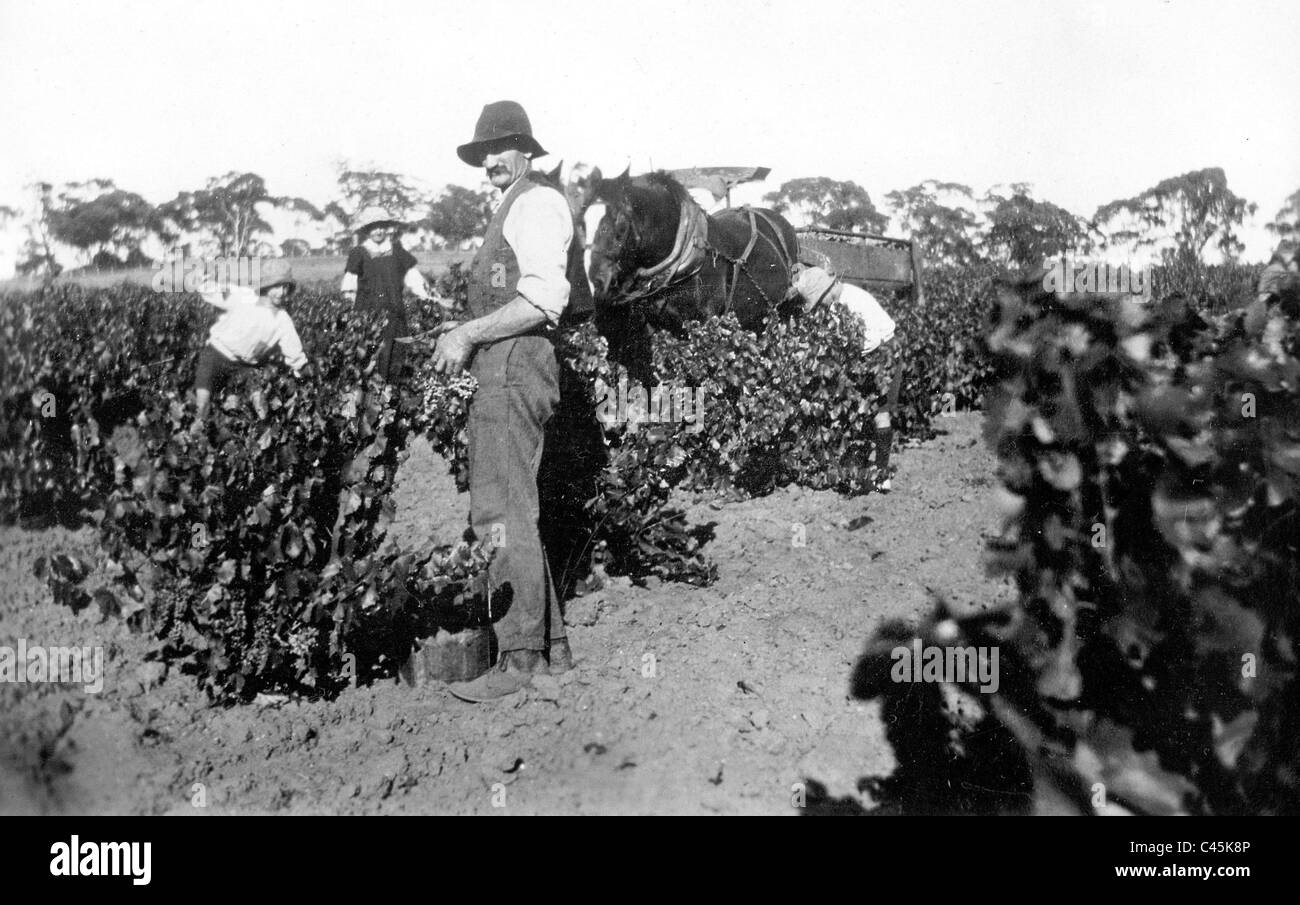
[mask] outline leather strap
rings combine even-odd
[[[745,210],[749,221],[750,233],[751,233],[744,251],[737,263],[742,266],[747,264],[749,257],[753,250],[759,237],[759,230],[755,213],[753,208],[746,207]]]
[[[787,245],[779,224],[771,214],[754,208],[753,213],[762,218],[769,226],[775,238],[776,242],[766,236],[764,238],[780,256],[788,271],[795,264],[795,255]]]

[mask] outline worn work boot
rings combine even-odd
[[[501,653],[496,666],[477,678],[470,681],[449,684],[449,691],[456,697],[467,702],[480,703],[496,700],[518,692],[531,684],[533,676],[546,670],[542,650],[515,650]]]
[[[567,671],[573,667],[572,653],[570,645],[567,639],[551,640],[548,656],[549,664],[549,671],[551,675],[557,675]]]

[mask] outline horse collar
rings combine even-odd
[[[708,220],[703,210],[692,201],[685,201],[681,206],[678,225],[673,248],[663,260],[651,267],[637,269],[632,278],[632,289],[621,297],[621,301],[633,301],[642,299],[659,292],[694,275],[702,265],[708,245]]]

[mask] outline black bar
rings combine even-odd
[[[730,884],[765,878],[784,864],[801,873],[814,858],[830,873],[839,848],[854,860],[841,862],[842,869],[867,870],[869,887],[907,885],[921,892],[952,883],[967,889],[1029,890],[1043,881],[1042,889],[1130,889],[1143,896],[1180,891],[1195,883],[1218,897],[1259,881],[1284,884],[1295,874],[1291,824],[1261,818],[1064,820],[928,817],[854,823],[796,820],[761,825],[732,822],[726,831],[728,845],[718,848],[688,832],[613,834],[596,824],[569,824],[563,854],[580,855],[586,864],[613,863],[599,856],[627,857],[649,847],[660,870],[678,868],[694,887],[710,873]],[[261,898],[275,890],[336,892],[335,884],[359,875],[365,887],[411,879],[474,858],[493,859],[509,844],[514,876],[523,875],[528,857],[538,858],[541,876],[553,876],[555,853],[544,843],[518,844],[536,833],[439,824],[416,818],[244,817],[172,820],[143,817],[56,817],[5,821],[2,864],[9,889],[66,887],[174,894],[216,884],[220,890],[256,888]],[[51,868],[75,835],[84,860],[87,843],[132,842],[149,844],[149,884],[137,885],[129,868],[114,876],[52,875]],[[708,851],[718,854],[711,871],[699,871]],[[1214,871],[1245,868],[1249,876],[1220,876]],[[1154,877],[1125,875],[1154,867]],[[715,838],[717,831],[701,826],[699,831]]]

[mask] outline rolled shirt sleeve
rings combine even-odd
[[[429,294],[426,280],[417,268],[413,266],[406,271],[403,279],[405,287],[413,294],[420,298],[427,298]]]
[[[524,193],[513,203],[502,227],[504,237],[514,251],[520,271],[517,293],[543,312],[552,325],[557,323],[568,301],[570,287],[566,276],[569,246],[573,238],[573,221],[567,202],[558,191],[536,189]]]
[[[274,330],[274,340],[279,347],[286,364],[296,372],[306,365],[307,359],[299,336],[290,316],[282,310],[278,310],[276,314]]]
[[[220,310],[228,310],[230,306],[223,291],[216,288],[207,289],[201,290],[199,294],[201,299],[208,304]]]
[[[200,296],[204,302],[224,311],[229,311],[241,306],[257,304],[258,296],[256,290],[250,287],[238,285],[232,285],[224,289],[213,286],[200,290]]]

